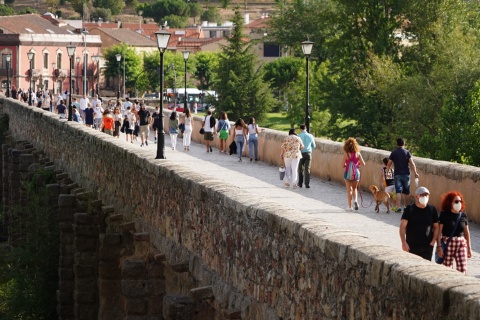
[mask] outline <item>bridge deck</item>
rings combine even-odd
[[[327,181],[312,177],[309,189],[303,188],[291,189],[285,188],[279,178],[278,167],[261,162],[250,162],[248,158],[244,157],[242,162],[238,162],[237,155],[220,154],[218,149],[213,148],[213,153],[207,153],[204,145],[192,141],[189,153],[183,150],[182,139],[178,138],[176,151],[172,150],[168,133],[165,137],[165,153],[167,160],[175,162],[196,172],[205,174],[248,191],[258,196],[264,197],[284,207],[299,209],[320,218],[333,224],[366,236],[375,242],[390,246],[395,250],[401,250],[401,244],[398,232],[401,214],[392,212],[387,214],[384,206],[380,206],[380,213],[375,213],[373,204],[371,194],[367,192],[362,192],[363,204],[359,196],[359,211],[346,212],[347,203],[345,186],[337,183]],[[469,226],[471,234],[473,257],[468,261],[467,274],[480,279],[480,227],[470,222]],[[138,148],[139,153],[157,154],[153,135],[151,132],[148,146],[140,147],[140,138],[132,144],[128,141],[128,147]],[[120,139],[126,141],[123,133]],[[441,195],[431,195],[436,198]]]

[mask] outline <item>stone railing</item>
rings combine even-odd
[[[96,193],[104,203],[111,204],[115,210],[130,218],[137,232],[148,232],[152,248],[165,253],[167,262],[172,265],[187,261],[184,266],[197,279],[196,286],[212,286],[214,300],[211,304],[224,309],[240,309],[242,319],[323,319],[344,318],[357,319],[414,318],[437,319],[480,319],[480,281],[398,250],[374,243],[361,235],[346,231],[300,211],[281,208],[276,204],[205,175],[194,173],[169,160],[154,160],[155,155],[76,123],[68,123],[47,112],[4,99],[1,111],[9,116],[11,134],[14,139],[30,141],[36,148],[41,149],[78,184]],[[314,156],[316,174],[341,181],[341,144],[320,141]],[[260,150],[262,160],[279,165],[278,147],[285,134],[266,130],[261,136]],[[365,184],[376,181],[372,177],[380,172],[372,166],[388,153],[364,148],[363,153],[368,165],[364,169]],[[237,290],[241,295],[226,292],[225,284]],[[421,173],[428,177],[427,164]],[[200,139],[196,125],[195,138]],[[416,160],[420,168],[423,162]]]

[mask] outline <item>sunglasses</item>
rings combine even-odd
[[[462,200],[455,200],[454,202],[455,204],[462,203]]]

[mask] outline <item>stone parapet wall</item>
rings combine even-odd
[[[4,99],[2,110],[10,119],[10,131],[14,139],[30,141],[35,148],[43,150],[74,181],[88,190],[94,190],[104,203],[108,203],[128,221],[134,222],[136,235],[141,238],[143,233],[149,233],[149,240],[156,251],[163,252],[169,265],[178,272],[188,269],[196,280],[195,286],[212,286],[215,308],[227,310],[240,310],[243,319],[480,319],[480,281],[391,248],[376,244],[360,235],[338,228],[319,219],[295,210],[286,210],[273,203],[201,174],[196,174],[168,160],[155,160],[152,154],[79,124],[59,120],[55,115]],[[333,180],[341,180],[341,144],[321,141],[313,160],[331,166],[332,174],[321,170],[319,175],[328,176]],[[278,164],[279,158],[278,146],[285,134],[265,130],[260,137],[261,160]],[[364,148],[363,154],[368,166],[363,171],[365,184],[371,183],[367,176],[380,173],[370,165],[379,162],[387,153]],[[123,296],[124,311],[141,309],[132,296]],[[125,261],[119,272],[125,273],[126,267],[139,265],[138,261]],[[195,138],[200,139],[196,125]],[[139,281],[137,275],[131,280]]]

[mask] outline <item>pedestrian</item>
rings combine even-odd
[[[17,99],[18,98],[17,95],[17,91],[15,86],[13,84],[12,86],[11,92],[11,96],[13,99]]]
[[[383,158],[382,162],[383,164],[381,172],[381,180],[384,187],[384,191],[388,193],[391,197],[392,199],[395,189],[394,174],[394,170],[391,168],[387,171],[388,158]]]
[[[120,129],[122,126],[122,116],[120,112],[119,107],[114,107],[113,111],[114,125],[114,129],[113,136],[119,138],[120,134]]]
[[[202,126],[204,130],[204,140],[206,145],[207,153],[209,152],[213,152],[211,145],[211,144],[214,139],[214,134],[216,134],[216,120],[213,115],[211,110],[207,110],[207,115],[202,122]]]
[[[177,116],[177,112],[176,111],[172,111],[169,118],[169,130],[171,141],[172,146],[172,150],[176,150],[176,145],[178,134],[179,125],[179,121]]]
[[[92,107],[91,109],[91,105],[89,101],[86,108],[84,111],[84,122],[87,127],[92,127],[94,123],[94,111]]]
[[[406,206],[401,218],[401,221],[399,231],[403,250],[419,256],[431,262],[434,245],[438,237],[439,231],[439,217],[436,209],[433,205],[428,204],[430,193],[426,187],[419,187],[415,193],[415,203]]]
[[[159,107],[157,106],[156,106],[154,111],[152,114],[152,121],[153,119],[152,125],[152,129],[154,133],[154,142],[156,145],[157,141],[157,130],[159,130],[162,118]]]
[[[344,173],[344,178],[346,186],[348,206],[346,210],[348,211],[352,211],[352,198],[355,210],[358,210],[357,191],[357,187],[360,180],[360,165],[366,166],[362,156],[360,152],[360,148],[355,138],[350,137],[350,138],[346,140],[343,147],[344,153],[342,164],[345,170]]]
[[[250,161],[254,161],[252,160],[258,161],[258,137],[259,131],[258,126],[255,122],[255,118],[251,117],[249,120],[248,125],[248,139],[249,155]]]
[[[235,143],[237,147],[237,152],[239,160],[237,161],[241,162],[242,160],[242,151],[247,139],[248,128],[242,118],[239,118],[235,123],[233,128],[232,131],[233,140]]]
[[[115,127],[114,120],[113,116],[110,114],[110,110],[108,109],[106,109],[103,113],[102,121],[100,129],[100,131],[102,131],[107,134],[112,135],[113,135],[114,127]]]
[[[410,165],[413,170],[416,178],[420,177],[417,172],[415,164],[409,151],[405,149],[405,142],[403,138],[397,138],[397,146],[396,150],[392,151],[390,155],[386,170],[389,171],[393,162],[394,168],[394,179],[396,195],[396,208],[395,212],[399,213],[402,212],[401,201],[403,197],[403,204],[405,207],[408,203],[408,199],[410,192]]]
[[[98,94],[94,95],[94,96],[92,100],[91,101],[92,107],[94,110],[99,102],[101,103],[101,102],[98,98]]]
[[[133,102],[130,109],[131,113],[135,116],[135,122],[134,126],[133,133],[132,132],[135,141],[137,141],[137,138],[139,134],[139,118],[137,106],[136,102]]]
[[[280,158],[284,161],[285,169],[284,186],[288,188],[291,184],[293,189],[297,188],[297,181],[298,167],[299,161],[301,157],[301,151],[304,147],[302,140],[298,137],[294,128],[289,129],[289,134],[283,141],[281,147],[281,151]]]
[[[43,104],[42,109],[46,111],[51,111],[51,93],[47,90],[44,94],[44,100]]]
[[[102,107],[101,102],[97,100],[94,108],[93,105],[94,104],[91,104],[94,111],[94,128],[97,130],[101,131],[101,125],[104,112],[104,110]]]
[[[80,116],[78,110],[76,106],[72,106],[72,120],[76,122],[79,122],[80,120]]]
[[[140,106],[141,107],[137,114],[138,114],[139,122],[139,132],[141,140],[141,148],[144,144],[148,147],[149,127],[151,123],[152,119],[150,113],[146,108],[145,104],[141,103]]]
[[[133,145],[133,131],[135,130],[136,116],[131,111],[131,107],[129,106],[128,105],[127,110],[124,122],[126,134],[126,140],[128,143],[128,139],[130,136],[130,140]]]
[[[60,104],[56,107],[56,113],[60,115],[60,119],[62,119],[66,118],[66,107],[64,103],[64,100],[61,100]]]
[[[453,262],[455,259],[456,270],[466,274],[467,270],[467,259],[472,257],[470,234],[468,224],[468,219],[465,210],[466,205],[463,195],[457,191],[450,191],[442,196],[441,211],[439,219],[439,229],[437,243],[438,256],[444,257],[444,265],[453,269]],[[444,252],[439,242],[447,243],[448,237],[451,237],[446,252]]]
[[[305,182],[305,187],[310,189],[310,172],[311,164],[312,152],[316,147],[314,136],[307,132],[305,124],[301,124],[299,128],[301,132],[298,136],[302,141],[304,147],[301,151],[302,157],[299,162],[298,171],[298,187],[302,188],[303,182]]]
[[[194,127],[194,123],[192,115],[190,109],[187,108],[184,115],[183,116],[182,123],[184,124],[183,141],[184,150],[186,151],[190,151],[189,146],[190,148],[191,141],[191,137]]]
[[[86,124],[85,119],[85,114],[84,116],[85,111],[87,108],[90,102],[88,96],[87,98],[85,94],[83,94],[82,98],[80,100],[80,113],[85,124]]]
[[[226,112],[221,112],[220,118],[217,124],[217,132],[219,132],[220,146],[220,153],[227,153],[227,141],[229,137],[230,123]]]

